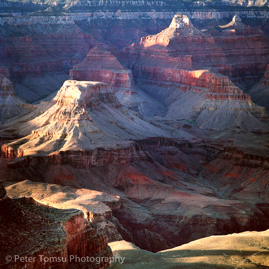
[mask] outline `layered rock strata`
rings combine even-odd
[[[183,244],[199,238],[215,234],[224,234],[249,230],[263,230],[268,228],[267,214],[268,206],[264,199],[243,201],[235,197],[227,199],[226,194],[222,192],[209,181],[204,180],[204,168],[213,163],[212,159],[225,152],[224,148],[229,146],[230,142],[219,142],[214,144],[209,141],[192,142],[181,139],[153,138],[137,141],[144,152],[147,152],[147,159],[138,159],[134,162],[119,164],[106,164],[93,166],[85,169],[75,167],[69,164],[60,165],[56,162],[52,164],[44,164],[41,156],[29,166],[21,164],[17,166],[11,163],[6,166],[1,159],[1,178],[17,180],[27,179],[96,190],[100,193],[86,190],[75,191],[71,188],[45,184],[33,183],[27,181],[15,184],[11,183],[7,191],[15,196],[32,195],[46,203],[51,203],[58,207],[75,207],[79,206],[87,215],[89,211],[89,218],[94,226],[113,240],[120,236],[124,239],[134,243],[140,247],[154,252]],[[113,205],[114,198],[110,194],[111,200],[99,192],[104,192],[120,196],[120,204]],[[103,200],[108,202],[112,215],[106,213],[105,207],[98,202]],[[214,180],[214,169],[208,172]],[[62,194],[54,198],[54,191]],[[263,207],[256,203],[264,200]],[[102,211],[96,212],[96,206]],[[220,167],[219,173],[224,170]],[[38,192],[39,188],[45,191]],[[78,200],[74,201],[75,196]]]
[[[145,159],[146,155],[142,152],[140,147],[130,140],[146,138],[148,136],[170,136],[169,132],[161,129],[139,118],[132,112],[123,107],[118,101],[114,93],[109,85],[101,82],[81,82],[69,80],[65,82],[61,89],[50,104],[48,109],[44,112],[32,119],[26,115],[24,122],[22,118],[10,123],[8,127],[2,131],[12,135],[12,132],[24,137],[2,146],[2,157],[14,159],[13,158],[28,156],[31,158],[21,158],[22,163],[29,163],[37,161],[47,163],[71,163],[76,166],[88,167],[97,165],[126,163],[139,159]],[[192,137],[186,133],[186,137]],[[40,159],[38,156],[44,156]]]
[[[131,88],[133,85],[132,71],[128,68],[124,68],[117,59],[117,58],[108,51],[97,47],[91,49],[86,58],[80,63],[74,66],[74,68],[70,70],[69,75],[71,79],[83,81],[99,81],[107,83],[111,85],[115,90],[118,88]]]
[[[26,75],[35,76],[40,76],[48,72],[52,72],[63,71],[72,67],[73,64],[77,63],[84,58],[89,49],[99,43],[89,34],[85,33],[73,24],[66,25],[62,26],[53,24],[43,25],[14,26],[9,24],[1,26],[1,41],[2,39],[1,59],[2,63],[8,66],[11,79],[23,79]]]
[[[62,210],[42,205],[31,198],[26,198],[12,199],[5,197],[0,199],[0,216],[1,220],[0,229],[1,244],[0,248],[1,252],[0,263],[1,267],[6,268],[20,268],[24,267],[31,268],[41,267],[68,268],[107,268],[110,264],[110,257],[112,257],[112,253],[103,237],[99,235],[92,229],[81,211],[74,209]],[[80,258],[87,257],[93,257],[93,263],[80,260],[74,260],[74,257]],[[100,257],[100,262],[94,259]],[[1,182],[1,195],[3,187]]]
[[[108,50],[96,47],[91,49],[86,58],[79,64],[74,66],[69,72],[70,79],[73,79],[83,81],[99,81],[107,83],[111,85],[119,101],[125,106],[137,111],[141,114],[147,114],[143,111],[143,107],[147,106],[152,110],[151,114],[159,114],[164,109],[158,101],[148,96],[136,87],[134,83],[133,78],[132,71],[121,64],[114,55],[111,54]]]
[[[226,46],[231,38],[226,35],[218,37],[205,34],[194,27],[186,15],[176,15],[168,28],[156,35],[142,38],[140,44],[135,44],[124,50],[124,54],[133,70],[135,82],[150,95],[163,102],[169,108],[165,117],[175,119],[187,119],[195,122],[200,128],[209,129],[226,129],[235,127],[257,129],[265,129],[266,127],[262,122],[268,122],[268,114],[265,109],[254,104],[249,96],[236,86],[233,83],[225,73],[233,77],[243,77],[245,72],[251,75],[252,71],[245,68],[243,64],[247,61],[249,66],[259,64],[261,69],[255,67],[252,79],[257,76],[255,71],[264,69],[264,61],[268,54],[268,44],[262,34],[254,35],[249,27],[245,27],[238,17],[234,17],[231,25],[238,29],[237,34],[234,38],[240,38],[234,43],[239,45],[228,51]],[[242,43],[241,37],[256,40],[258,47],[262,47],[262,51],[254,51],[251,60],[244,56],[244,51],[240,50],[237,62],[241,61],[242,65],[234,62],[231,54],[238,50]],[[193,70],[199,68],[199,62],[210,70]],[[249,35],[243,35],[242,31],[248,31]],[[238,72],[237,67],[242,68],[243,73]],[[214,72],[219,70],[222,74]],[[229,72],[225,72],[226,67]]]
[[[129,59],[130,65],[134,66],[134,75],[135,79],[148,67],[156,66],[155,59],[161,59],[163,56],[165,65],[161,61],[159,67],[164,67],[188,69],[202,69],[209,68],[235,79],[245,77],[245,79],[256,78],[264,72],[268,61],[268,53],[269,49],[268,42],[261,32],[257,32],[242,23],[238,17],[234,17],[232,24],[236,30],[236,35],[232,36],[228,35],[222,35],[214,36],[206,34],[194,27],[186,15],[175,15],[169,27],[158,34],[142,38],[139,45],[133,45],[125,50],[125,56]],[[171,61],[167,54],[174,59]]]
[[[122,238],[113,222],[112,210],[114,210],[120,207],[120,198],[119,196],[91,190],[83,189],[77,189],[66,186],[62,186],[54,184],[50,184],[38,182],[32,182],[28,180],[16,183],[6,183],[7,194],[9,198],[22,197],[31,197],[35,200],[43,204],[60,209],[77,209],[83,211],[85,219],[87,219],[98,233],[103,235],[107,242],[121,240]]]

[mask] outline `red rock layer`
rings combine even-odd
[[[98,81],[104,82],[109,84],[116,89],[119,88],[130,88],[133,84],[132,72],[128,69],[123,67],[114,55],[109,52],[96,47],[91,49],[86,58],[79,64],[75,65],[73,69],[70,70],[69,74],[71,79],[77,80]]]
[[[233,78],[243,77],[257,77],[263,74],[269,59],[269,41],[259,32],[255,34],[253,28],[248,35],[239,31],[236,36],[223,35],[215,36],[207,35],[197,29],[192,25],[187,16],[183,15],[176,15],[168,28],[156,35],[142,38],[139,45],[134,45],[124,50],[125,55],[131,65],[136,69],[143,67],[168,67],[174,69],[204,69],[209,68]],[[138,76],[138,72],[134,69],[134,74],[135,80]],[[242,28],[242,22],[235,22]],[[250,29],[246,25],[245,29]]]
[[[1,157],[11,160],[7,165],[8,168],[18,168],[31,166],[37,163],[41,164],[62,164],[60,165],[68,164],[74,167],[81,168],[88,168],[96,166],[102,166],[110,164],[115,165],[122,164],[124,165],[143,160],[147,160],[148,158],[147,154],[143,151],[140,146],[136,145],[132,145],[128,147],[119,149],[115,149],[107,150],[99,148],[89,151],[90,150],[80,151],[65,151],[57,152],[53,155],[45,156],[27,156],[23,157],[24,153],[21,149],[15,149],[4,144],[1,148]]]
[[[200,89],[205,88],[206,98],[212,100],[241,100],[252,101],[249,95],[242,93],[244,92],[234,85],[228,77],[220,74],[217,74],[202,70],[198,70],[196,71],[183,71],[182,73],[184,77],[182,79],[182,85],[179,89],[183,88],[183,90],[186,90],[186,86],[185,88],[184,85],[200,87]],[[190,86],[189,89],[193,90]],[[195,87],[194,91],[195,93]]]

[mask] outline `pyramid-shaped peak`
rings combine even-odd
[[[184,28],[190,28],[188,27],[192,26],[190,21],[188,17],[188,16],[181,14],[176,14],[173,19],[169,27],[172,28],[177,28],[175,29]]]

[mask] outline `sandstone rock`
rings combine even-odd
[[[115,195],[111,195],[101,192],[84,189],[77,189],[66,186],[62,186],[54,184],[50,184],[38,182],[32,182],[27,180],[16,184],[12,183],[8,184],[6,188],[8,197],[12,198],[19,197],[31,197],[35,200],[41,203],[55,208],[64,209],[77,209],[83,211],[85,219],[87,219],[98,233],[103,235],[107,242],[121,240],[122,238],[114,224],[112,218],[112,211],[120,207],[120,197]]]
[[[176,15],[168,28],[156,35],[142,38],[140,44],[124,49],[124,54],[133,68],[135,81],[150,95],[163,102],[168,108],[166,118],[177,119],[186,119],[194,121],[200,128],[209,129],[225,129],[238,127],[248,129],[261,129],[268,128],[262,122],[268,122],[268,114],[265,109],[254,104],[251,100],[250,96],[246,94],[234,84],[226,74],[233,77],[239,76],[232,59],[231,49],[227,46],[231,41],[231,37],[223,36],[216,37],[205,34],[194,27],[186,15]],[[264,59],[259,52],[252,49],[254,57],[248,61],[242,49],[239,53],[238,60],[243,63],[235,66],[241,66],[245,71],[239,73],[242,79],[244,72],[252,73],[243,67],[246,61],[251,65],[255,66],[253,76],[256,77],[256,71],[264,69]],[[239,31],[236,43],[240,48],[243,38],[250,39],[245,43],[261,42],[263,49],[268,50],[267,43],[261,33],[254,34],[254,30],[246,35]],[[241,31],[245,29],[239,17],[235,17],[230,24]],[[224,74],[217,73],[210,70],[196,70],[200,64]],[[238,50],[237,46],[232,53]]]
[[[134,269],[143,267],[146,268],[173,268],[175,264],[181,268],[200,268],[216,268],[221,267],[226,268],[228,267],[235,268],[239,266],[244,266],[250,268],[256,268],[260,266],[268,267],[269,263],[267,258],[268,254],[268,230],[261,232],[247,232],[231,234],[223,236],[213,236],[197,240],[179,247],[174,248],[159,252],[154,254],[140,249],[131,243],[124,241],[113,242],[109,244],[114,254],[115,253],[121,257],[125,257],[125,262],[121,265],[116,262],[110,268],[129,268],[130,264]]]
[[[1,59],[5,64],[9,66],[10,79],[15,78],[19,80],[25,78],[26,75],[31,76],[41,76],[48,72],[53,72],[64,71],[71,68],[75,64],[83,59],[90,48],[98,44],[100,44],[91,35],[80,30],[75,24],[59,25],[54,23],[48,24],[40,24],[42,20],[40,17],[37,21],[39,22],[38,26],[32,20],[28,21],[28,25],[18,25],[6,24],[1,26],[3,44],[1,52]]]
[[[260,30],[258,30],[244,24],[241,19],[238,15],[235,15],[230,23],[226,24],[228,25],[219,26],[220,29],[222,34],[233,35],[253,35],[262,34],[264,33]]]
[[[70,70],[70,79],[86,81],[99,81],[104,82],[109,84],[115,88],[130,88],[133,84],[132,71],[124,67],[118,62],[117,58],[108,51],[95,47],[88,53],[86,58],[79,64],[74,66],[74,68]]]
[[[262,32],[258,32],[243,24],[237,16],[229,25],[235,27],[238,31],[236,36],[223,35],[213,36],[205,34],[194,27],[188,18],[184,15],[176,15],[169,27],[158,34],[142,38],[140,44],[131,46],[125,50],[125,57],[129,59],[130,63],[134,66],[134,74],[135,80],[144,73],[147,77],[147,71],[142,69],[140,74],[138,69],[149,66],[150,67],[156,66],[155,59],[158,58],[160,62],[159,67],[167,67],[179,69],[204,69],[209,68],[235,79],[245,76],[245,80],[251,77],[256,79],[263,73],[268,61],[268,43]],[[230,44],[236,44],[233,48]],[[262,47],[262,52],[258,49]],[[166,59],[161,61],[162,57]],[[247,35],[244,31],[248,31]]]
[[[133,79],[132,71],[124,66],[119,62],[115,56],[105,49],[95,47],[88,53],[86,58],[79,64],[74,66],[75,67],[69,71],[70,79],[73,79],[83,81],[99,81],[104,82],[110,84],[115,91],[117,97],[121,104],[132,109],[140,112],[140,114],[146,114],[141,108],[142,102],[144,106],[149,106],[152,111],[151,114],[160,114],[159,107],[164,110],[158,102],[157,100],[153,100],[135,86]]]
[[[89,167],[93,165],[102,165],[110,163],[123,163],[146,158],[145,153],[130,140],[145,138],[148,136],[171,136],[169,133],[144,121],[136,116],[133,112],[122,108],[110,86],[107,84],[99,82],[81,82],[69,80],[65,82],[63,86],[51,103],[47,111],[33,119],[25,117],[26,123],[21,118],[16,123],[10,123],[11,127],[4,130],[11,135],[12,130],[15,125],[20,136],[27,136],[11,143],[2,146],[2,156],[8,158],[27,156],[45,156],[42,160],[46,163],[71,163],[76,166]],[[39,158],[30,159],[33,157],[20,160],[27,163],[36,162]],[[9,164],[15,167],[20,164],[16,162]],[[185,133],[186,138],[191,136]]]
[[[106,242],[102,236],[96,234],[87,221],[81,211],[74,209],[62,210],[48,207],[38,203],[31,198],[10,199],[1,199],[0,216],[1,220],[0,229],[1,244],[0,248],[1,252],[0,263],[1,267],[8,268],[23,268],[21,267],[34,268],[38,267],[44,268],[48,267],[63,268],[107,268],[110,264],[110,257],[112,257],[112,253]],[[104,259],[101,261],[88,262],[79,261],[75,262],[74,257],[82,258],[82,257],[99,257]],[[12,257],[6,260],[5,257]]]

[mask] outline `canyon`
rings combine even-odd
[[[269,266],[268,249],[269,124],[268,104],[269,74],[269,48],[267,23],[268,11],[262,11],[184,12],[178,15],[173,12],[97,12],[51,15],[4,16],[0,18],[0,112],[1,116],[0,129],[0,177],[6,189],[1,185],[0,202],[8,204],[9,213],[3,205],[1,216],[6,222],[0,228],[1,235],[5,237],[18,229],[16,225],[8,230],[7,224],[16,212],[27,212],[20,236],[36,237],[34,226],[41,221],[37,232],[48,229],[49,223],[41,222],[46,218],[55,223],[50,229],[52,236],[45,240],[59,240],[53,247],[60,258],[70,254],[110,257],[116,253],[128,260],[126,264],[112,264],[108,258],[106,263],[84,268],[91,268],[140,266],[170,268],[176,264],[188,268],[211,268],[227,266],[235,268],[248,262],[249,268]],[[79,264],[63,264],[63,268],[76,268]],[[21,246],[25,254],[32,247],[31,243],[28,247]],[[33,256],[46,250],[34,249]],[[156,6],[165,6],[166,2],[157,1]],[[7,253],[8,242],[0,253]],[[7,268],[20,267],[11,262]],[[80,4],[70,5],[71,11]],[[56,230],[62,230],[56,239]],[[7,264],[2,258],[0,264]],[[250,23],[254,17],[258,21]]]

